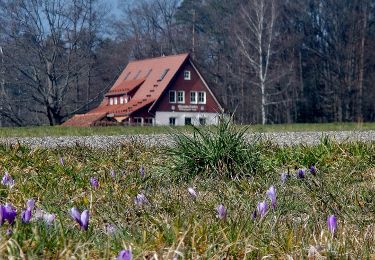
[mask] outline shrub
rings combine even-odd
[[[167,154],[172,156],[172,169],[179,174],[178,178],[189,179],[195,176],[204,174],[210,176],[224,176],[230,178],[240,178],[254,174],[260,166],[259,153],[257,149],[258,143],[255,138],[248,143],[245,138],[245,134],[248,128],[246,127],[237,127],[232,124],[232,118],[221,115],[219,119],[219,124],[215,126],[205,127],[198,128],[192,125],[193,131],[189,134],[178,132],[172,133],[172,137],[175,143],[171,148],[167,148]]]

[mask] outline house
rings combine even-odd
[[[75,115],[64,123],[65,126],[88,126],[117,124],[132,125],[187,125],[192,124],[197,125],[214,124],[218,124],[218,115],[223,109],[188,54],[179,54],[181,55],[166,56],[130,62],[105,96],[104,99],[98,107],[84,114]]]

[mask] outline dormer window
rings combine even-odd
[[[184,80],[191,80],[191,72],[189,70],[185,70],[184,73]]]
[[[124,97],[122,96],[120,96],[120,104],[123,104],[124,102]]]
[[[125,80],[127,80],[131,73],[132,72],[128,72],[124,79]]]
[[[109,98],[109,105],[113,105],[113,98],[111,98],[113,97]]]
[[[141,70],[139,70],[135,76],[134,79],[137,79],[141,72]]]
[[[117,97],[114,97],[114,101],[113,104],[116,105],[117,105]]]
[[[169,69],[165,69],[158,80],[158,81],[162,81],[166,75],[168,73]]]

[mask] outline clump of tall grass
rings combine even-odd
[[[172,135],[175,145],[166,149],[166,153],[172,157],[172,169],[179,174],[179,178],[186,179],[201,175],[209,177],[218,176],[224,176],[230,178],[239,178],[253,175],[258,170],[261,165],[259,160],[260,154],[257,148],[258,144],[255,138],[248,143],[244,135],[248,129],[247,127],[240,128],[232,123],[232,118],[227,116],[221,115],[219,119],[219,124],[215,126],[200,128],[192,125],[192,133],[173,132]]]

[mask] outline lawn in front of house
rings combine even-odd
[[[121,147],[104,150],[77,147],[53,149],[32,149],[22,146],[0,146],[0,173],[8,172],[14,182],[3,182],[0,186],[1,204],[10,203],[18,212],[13,226],[5,220],[0,229],[0,253],[3,257],[28,258],[61,258],[114,259],[123,248],[131,250],[134,258],[153,257],[160,259],[184,258],[193,259],[200,257],[205,259],[240,258],[254,259],[268,256],[274,258],[305,258],[312,254],[335,258],[371,258],[375,256],[375,185],[375,144],[351,143],[338,144],[327,139],[317,146],[278,147],[269,143],[258,144],[261,164],[254,175],[238,179],[229,179],[222,176],[206,176],[204,172],[187,181],[177,177],[184,172],[173,172],[174,160],[158,147],[147,147],[139,143],[126,143]],[[87,232],[71,216],[70,210],[74,207],[81,211],[88,210],[90,218]],[[22,223],[21,211],[26,209],[27,199],[35,199],[35,205],[30,223]],[[337,218],[337,230],[333,233],[327,228],[327,218],[332,215]],[[272,185],[276,190],[276,203],[273,209],[267,192]],[[259,203],[265,201],[269,208],[262,213],[256,210]],[[283,184],[280,179],[282,172],[291,175]],[[308,170],[313,163],[317,168],[316,176]],[[297,169],[305,169],[304,178],[300,178]],[[225,218],[222,207],[218,213],[218,205],[223,205],[226,211]],[[48,219],[48,214],[54,214],[55,220]],[[92,181],[92,177],[98,181],[98,186]],[[188,188],[194,188],[195,195]]]
[[[146,134],[162,134],[169,133],[174,129],[185,132],[191,132],[191,126],[172,127],[168,126],[119,126],[97,127],[73,127],[51,126],[36,126],[34,127],[6,127],[0,128],[0,137],[32,137],[55,136],[81,136],[104,135],[123,135]],[[356,131],[375,130],[375,123],[326,123],[324,124],[285,124],[263,125],[247,125],[248,128],[248,132],[282,132],[323,131]]]

